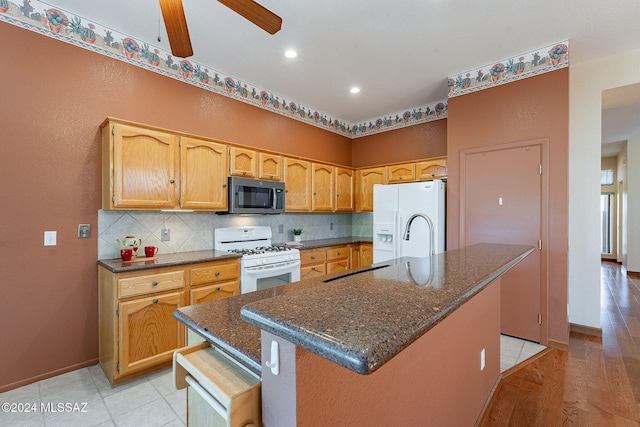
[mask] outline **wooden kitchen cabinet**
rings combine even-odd
[[[184,328],[172,316],[173,311],[187,304],[185,293],[185,269],[168,267],[151,270],[142,270],[133,272],[113,273],[99,265],[98,271],[99,289],[99,358],[101,366],[112,386],[167,365],[171,363],[173,351],[184,346]]]
[[[180,140],[180,168],[181,172],[180,197],[180,207],[186,209],[219,210],[226,210],[228,203],[227,174],[227,145],[183,136]]]
[[[235,176],[240,176],[248,178],[255,178],[257,173],[257,154],[255,150],[247,149],[233,146],[229,146],[229,151],[230,165],[229,174]]]
[[[394,183],[411,182],[416,180],[416,163],[406,163],[404,164],[399,164],[387,166],[387,183]]]
[[[303,250],[300,252],[301,266],[300,276],[301,280],[326,275],[326,249],[318,249],[316,250]]]
[[[445,157],[436,159],[432,159],[416,163],[416,174],[417,180],[421,181],[447,178],[447,158]]]
[[[108,119],[102,126],[103,144],[102,184],[103,202],[103,209],[180,209],[227,210],[227,188],[228,162],[227,145],[193,137],[184,136],[139,124],[112,119]]]
[[[373,186],[376,184],[386,184],[386,168],[383,166],[379,167],[362,169],[357,170],[356,175],[356,211],[360,212],[373,211]]]
[[[194,304],[228,297],[240,294],[239,271],[239,262],[235,259],[230,261],[207,263],[199,265],[190,269],[190,304]]]
[[[258,178],[261,179],[266,179],[276,181],[283,181],[283,165],[282,156],[263,152],[259,152],[258,159],[258,165],[259,169]]]
[[[285,202],[285,211],[311,211],[311,163],[307,161],[293,158],[285,157],[284,161],[285,179],[285,189],[286,193]]]
[[[312,211],[317,212],[330,212],[334,210],[334,180],[335,170],[333,166],[319,163],[312,163]]]
[[[373,263],[373,245],[369,243],[350,244],[350,267],[351,269],[369,265]]]
[[[239,294],[239,259],[234,258],[217,261],[114,273],[103,267],[98,266],[99,296],[99,362],[112,387],[116,385],[164,367],[170,364],[175,350],[185,345],[185,328],[173,316],[173,311],[183,306]]]
[[[365,266],[373,264],[373,243],[361,243],[359,253],[359,260],[360,266]]]
[[[348,168],[336,167],[335,170],[335,211],[344,212],[352,212],[354,209],[354,171]]]
[[[178,163],[178,137],[170,133],[137,126],[109,121],[103,125],[102,131],[103,141],[103,209],[159,209],[176,207],[178,199],[177,178]]]
[[[150,296],[119,303],[119,362],[117,368],[119,377],[143,370],[172,360],[174,350],[183,347],[185,343],[184,338],[185,328],[176,321],[172,315],[173,311],[185,305],[185,296],[184,291]]]
[[[326,270],[327,274],[328,274],[349,269],[349,260],[350,252],[349,247],[345,245],[346,246],[341,246],[329,248],[326,251],[326,259],[327,257]]]

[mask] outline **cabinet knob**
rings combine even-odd
[[[222,187],[225,188],[227,187],[227,184],[223,184]]]
[[[216,291],[220,291],[221,288],[220,287],[216,287],[215,290]]]
[[[153,302],[154,304],[158,304],[158,299],[154,299]]]
[[[215,274],[216,277],[220,276],[220,272],[218,271],[216,271]]]
[[[314,260],[315,260],[315,256],[311,256],[311,259]]]
[[[154,287],[158,285],[158,282],[154,281],[152,284],[153,287],[154,285]]]
[[[243,175],[246,175],[247,172],[245,171],[243,171]]]
[[[172,178],[170,181],[171,184],[174,184],[175,182],[174,178],[173,180]]]

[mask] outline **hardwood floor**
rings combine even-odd
[[[617,263],[603,261],[601,267],[602,304],[601,309],[602,338],[574,332],[570,333],[569,352],[551,349],[543,351],[524,367],[504,374],[478,426],[640,426],[640,276],[627,277]]]

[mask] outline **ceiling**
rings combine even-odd
[[[447,77],[568,39],[570,43],[570,62],[574,64],[612,55],[640,47],[640,0],[618,0],[607,2],[600,0],[493,0],[486,2],[474,0],[347,0],[304,1],[300,0],[259,0],[260,4],[283,18],[282,30],[271,36],[215,0],[182,0],[194,51],[193,61],[350,123],[356,123],[447,98]],[[114,0],[108,1],[52,0],[47,3],[165,50],[170,50],[157,0]],[[298,58],[286,59],[282,52],[291,48],[298,50]],[[355,85],[361,88],[360,94],[350,94],[349,88]]]

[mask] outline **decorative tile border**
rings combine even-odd
[[[569,41],[565,40],[536,50],[475,69],[448,77],[448,94],[449,98],[492,87],[563,68],[569,66]]]
[[[21,6],[7,0],[0,0],[0,20],[140,67],[166,76],[297,120],[350,138],[354,138],[438,119],[445,118],[447,112],[446,101],[441,101],[356,124],[350,124],[317,111],[293,101],[215,70],[210,67],[185,59],[173,58],[171,53],[66,11],[39,0],[23,0]]]
[[[0,0],[0,20],[131,64],[198,87],[253,105],[350,138],[356,138],[445,118],[448,112],[448,101],[442,100],[357,123],[350,124],[258,87],[247,83],[198,63],[185,59],[173,58],[171,53],[68,12],[38,0],[23,0],[21,6],[7,0]],[[448,77],[448,98],[465,94],[563,68],[569,65],[569,42],[565,40],[552,45],[489,65]]]

